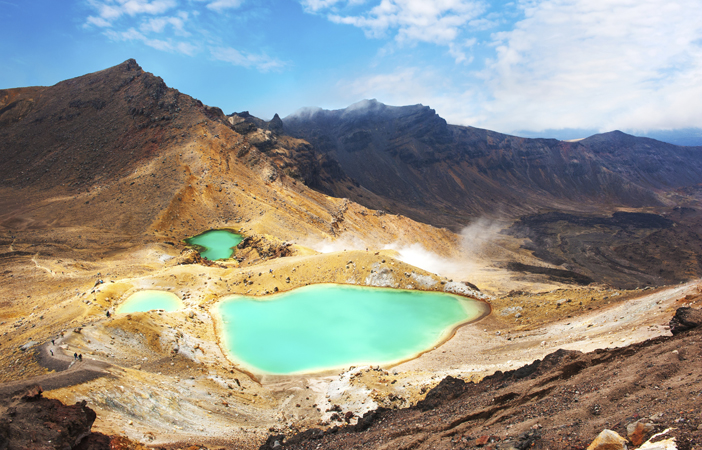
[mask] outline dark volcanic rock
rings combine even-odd
[[[537,274],[546,274],[551,280],[566,283],[572,283],[582,285],[588,285],[594,281],[589,277],[572,271],[523,264],[516,262],[510,262],[507,266],[509,270],[517,272],[525,272]]]
[[[542,273],[554,281],[588,283],[588,278],[597,282],[603,282],[620,288],[629,289],[651,285],[675,284],[702,276],[702,212],[695,209],[675,207],[666,211],[662,214],[619,212],[608,215],[579,215],[560,212],[551,212],[521,217],[505,233],[526,240],[522,247],[532,251],[534,256],[553,265],[563,266],[563,269],[548,269],[514,263],[507,268],[523,272]]]
[[[0,401],[0,410],[3,414],[0,418],[0,448],[15,449],[72,449],[109,450],[109,438],[100,434],[91,433],[91,427],[96,418],[95,412],[87,406],[85,400],[72,406],[65,405],[58,400],[43,398],[41,387],[35,386],[25,391],[19,392],[10,398]]]
[[[417,403],[416,407],[425,410],[429,410],[434,408],[443,402],[460,396],[464,392],[466,383],[462,380],[449,376],[442,380],[437,386],[429,391],[424,399]]]
[[[702,310],[690,308],[691,307],[682,307],[677,309],[675,315],[670,322],[670,332],[675,335],[691,329],[702,326]]]

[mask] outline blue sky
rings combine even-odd
[[[283,117],[306,105],[338,110],[367,97],[392,105],[425,103],[451,123],[476,126],[504,132],[574,129],[604,131],[619,129],[639,132],[702,127],[702,2],[698,0],[541,0],[493,1],[471,0],[73,0],[0,0],[0,88],[53,84],[62,80],[109,67],[134,57],[144,69],[162,77],[168,85],[229,113],[246,110],[266,120],[277,112]]]

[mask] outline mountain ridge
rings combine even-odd
[[[320,152],[337,161],[344,172],[361,186],[385,199],[389,209],[421,221],[457,230],[476,217],[505,214],[511,217],[556,207],[566,207],[581,211],[602,207],[660,207],[666,203],[661,193],[702,182],[702,147],[681,147],[647,138],[639,138],[617,131],[592,136],[576,142],[522,138],[468,126],[450,125],[431,108],[421,105],[393,107],[369,99],[342,110],[329,111],[316,109],[307,113],[294,114],[283,119],[283,132],[309,142]],[[369,207],[379,207],[350,192],[349,198]],[[325,185],[327,192],[335,191],[332,185]]]

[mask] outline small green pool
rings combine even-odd
[[[218,260],[229,259],[234,252],[233,248],[243,240],[242,236],[227,230],[211,230],[185,240],[185,243],[198,247],[201,256],[209,260]]]
[[[135,293],[128,297],[127,300],[118,306],[115,312],[119,314],[138,312],[148,312],[146,311],[161,309],[167,312],[172,312],[182,308],[183,304],[180,298],[176,295],[170,292],[155,290],[143,290]]]
[[[447,339],[458,325],[483,317],[490,309],[485,303],[459,296],[443,293],[326,284],[305,287],[260,299],[242,296],[231,296],[221,300],[214,311],[219,317],[222,343],[232,359],[253,372],[275,374],[306,373],[364,364],[387,364],[413,358]]]

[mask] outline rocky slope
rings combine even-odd
[[[526,139],[471,127],[449,125],[430,108],[422,105],[391,107],[370,99],[341,110],[303,110],[284,119],[284,132],[309,142],[318,150],[338,162],[344,173],[356,181],[357,185],[382,197],[382,203],[364,197],[363,191],[351,189],[345,195],[357,202],[375,208],[383,207],[421,221],[458,230],[477,216],[502,214],[513,217],[545,208],[569,208],[580,211],[601,211],[607,207],[630,207],[657,206],[666,202],[661,193],[702,182],[702,147],[680,147],[646,138],[639,138],[616,131],[573,142],[544,139]],[[324,183],[324,190],[338,195],[340,189],[332,183]]]
[[[222,112],[166,86],[162,79],[142,70],[133,59],[112,68],[59,83],[54,86],[0,90],[0,183],[2,210],[0,222],[10,229],[86,226],[130,235],[181,230],[192,232],[261,216],[262,210],[281,209],[298,217],[266,221],[272,224],[303,219],[324,235],[333,234],[330,215],[339,213],[338,202],[313,193],[310,200],[300,199],[290,202],[275,197],[273,184],[279,184],[281,191],[300,191],[308,199],[308,190],[295,185],[299,182],[315,185],[326,175],[323,157],[318,157],[306,142],[283,136],[279,138],[270,132],[253,126],[244,127]],[[272,188],[264,200],[246,192],[247,188],[266,193]],[[344,185],[344,178],[336,175],[335,179]]]
[[[408,409],[379,409],[368,413],[353,426],[335,427],[324,431],[312,429],[288,438],[280,435],[271,435],[260,449],[347,449],[352,448],[375,449],[403,448],[424,449],[555,449],[585,449],[603,429],[608,429],[628,438],[631,448],[636,448],[656,433],[670,429],[662,438],[673,438],[678,450],[698,449],[702,443],[702,430],[700,394],[702,390],[702,311],[682,307],[670,323],[674,336],[657,338],[623,348],[598,350],[590,353],[560,350],[517,370],[496,373],[477,383],[466,382],[459,378],[447,377],[420,402]],[[620,442],[617,446],[602,446],[597,449],[626,449]]]

